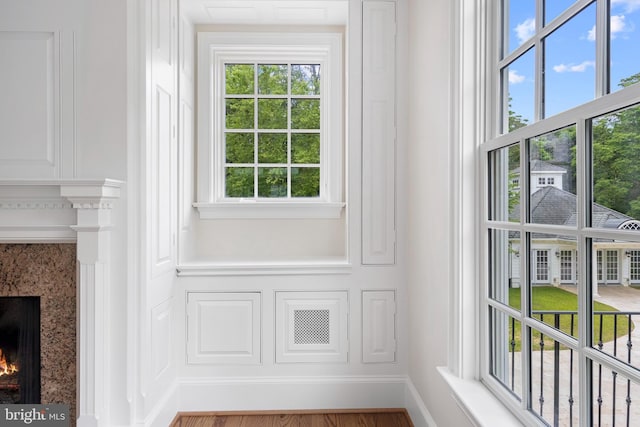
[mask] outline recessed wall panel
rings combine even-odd
[[[189,293],[187,305],[188,321],[188,348],[187,355],[188,363],[195,364],[256,364],[261,362],[261,302],[260,293]]]
[[[395,1],[368,1],[363,3],[363,129],[362,230],[362,263],[370,265],[389,265],[395,263],[395,249],[396,159],[396,144],[395,43],[396,30],[395,15]]]
[[[56,34],[51,32],[0,32],[0,102],[0,138],[3,142],[0,146],[0,178],[56,178],[59,171],[60,130],[59,79],[59,49],[56,48],[57,38]]]
[[[155,115],[152,153],[153,189],[153,210],[152,214],[153,226],[154,258],[153,262],[154,268],[161,268],[163,264],[170,264],[172,251],[172,227],[171,223],[172,213],[172,173],[173,169],[171,152],[172,136],[171,106],[172,96],[161,88],[157,86],[155,97],[154,115]]]
[[[395,291],[363,291],[362,298],[363,363],[372,363],[395,362],[395,357],[396,338],[395,333]]]
[[[171,357],[173,344],[171,338],[173,335],[171,330],[172,326],[171,315],[171,301],[166,301],[152,309],[152,323],[151,327],[152,331],[152,362],[154,377],[158,377],[169,368],[171,361]]]

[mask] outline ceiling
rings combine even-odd
[[[184,13],[193,24],[274,25],[345,25],[348,17],[348,0],[183,0],[181,4]]]

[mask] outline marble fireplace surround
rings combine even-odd
[[[97,426],[104,408],[105,386],[108,378],[105,366],[105,329],[109,328],[105,323],[105,289],[109,288],[111,240],[111,213],[114,201],[119,198],[122,182],[108,179],[96,180],[0,180],[0,243],[76,243],[77,273],[77,427]]]

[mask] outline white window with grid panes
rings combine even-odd
[[[486,138],[482,145],[487,208],[482,228],[489,250],[484,253],[487,295],[481,311],[486,322],[481,379],[525,425],[634,425],[640,423],[636,400],[640,397],[640,360],[630,346],[614,344],[619,340],[626,342],[625,327],[640,320],[628,307],[640,304],[640,292],[629,287],[617,287],[626,293],[623,298],[614,299],[603,284],[620,283],[622,256],[640,243],[640,232],[619,225],[640,219],[640,56],[635,53],[640,43],[640,6],[634,1],[535,1],[506,0],[485,3],[489,9],[487,24],[489,36],[487,71],[489,75]],[[532,166],[542,164],[565,171],[562,188],[551,186],[541,187]],[[520,242],[520,289],[510,288],[508,264],[513,236]],[[563,249],[553,258],[537,247],[539,241],[563,241]],[[564,283],[562,287],[541,284],[545,268]],[[515,188],[512,177],[518,170],[521,184]],[[620,310],[616,320],[610,310]],[[635,273],[630,259],[630,277]]]
[[[201,218],[282,218],[303,217],[338,218],[343,207],[343,162],[342,35],[337,33],[200,33],[198,37],[199,48],[198,69],[199,116],[198,133],[198,207]]]

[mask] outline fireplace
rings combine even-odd
[[[40,341],[40,297],[0,297],[0,404],[28,404],[41,402],[40,373],[41,364]]]
[[[106,345],[108,293],[111,283],[111,213],[114,201],[119,198],[122,182],[108,179],[90,180],[75,179],[57,180],[0,179],[0,265],[0,296],[14,297],[25,296],[40,297],[40,403],[71,402],[72,425],[102,427],[108,424],[106,399],[110,368],[106,363],[105,356],[109,350]],[[61,277],[70,277],[69,286],[62,286]],[[26,267],[26,261],[34,261],[36,267]],[[52,327],[53,323],[69,327],[65,328]],[[65,385],[57,384],[57,380],[69,381]],[[21,283],[18,288],[13,288],[9,284]],[[22,268],[27,270],[25,274],[17,274]],[[64,262],[64,267],[58,262],[63,259],[71,262]],[[18,388],[23,390],[23,383],[19,382]],[[6,352],[17,353],[11,349]]]

